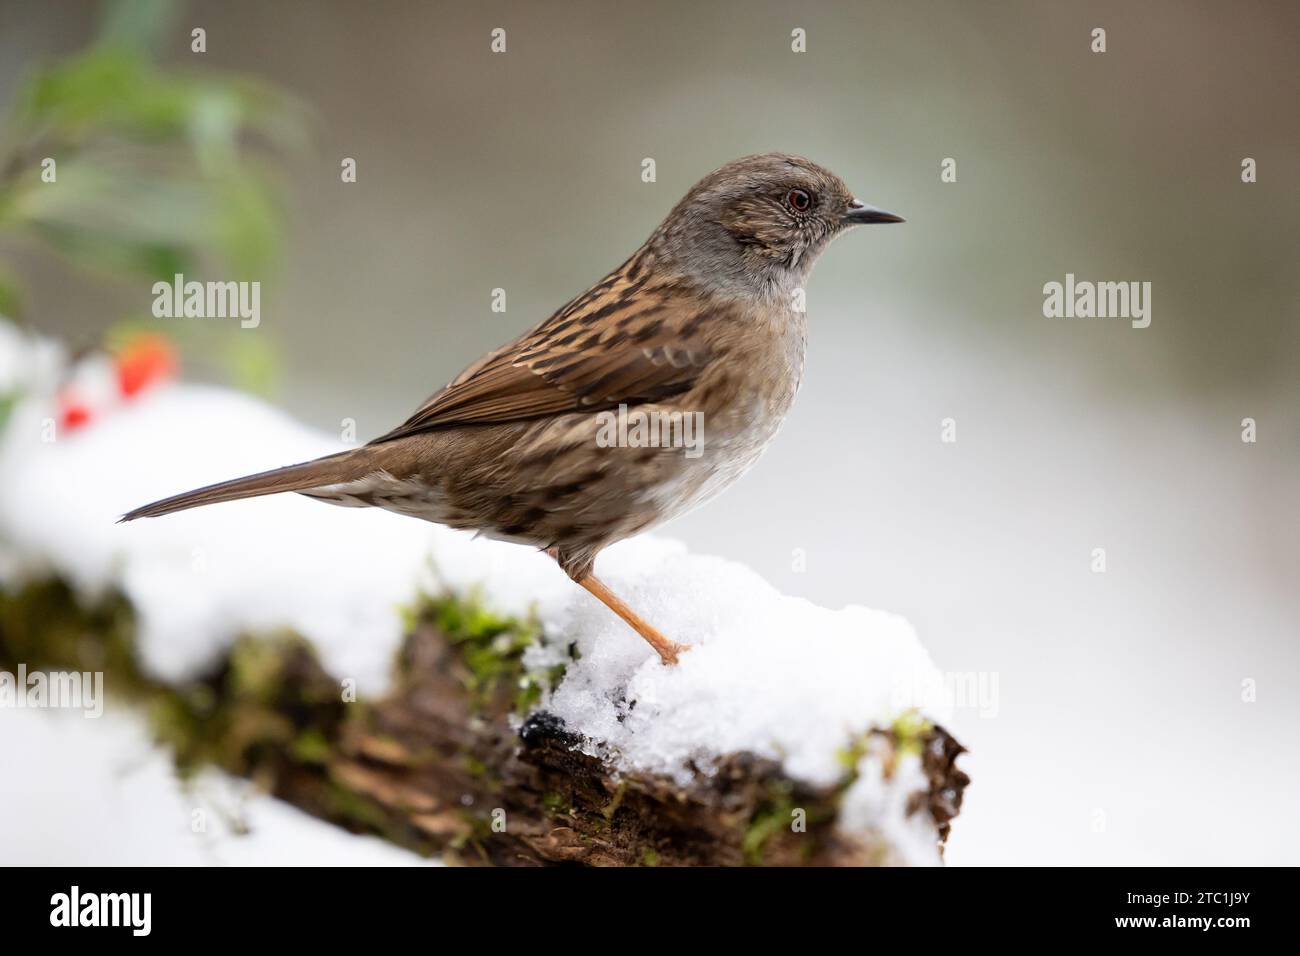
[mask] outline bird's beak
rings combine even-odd
[[[877,223],[900,223],[905,221],[901,216],[865,204],[855,199],[849,205],[842,219],[844,225],[870,224]]]

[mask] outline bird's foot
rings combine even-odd
[[[665,665],[677,664],[679,655],[689,650],[691,646],[673,641],[644,619],[591,573],[587,572],[574,580],[613,611],[638,633],[658,654]],[[547,551],[559,560],[553,548]]]
[[[672,641],[656,628],[643,619],[601,581],[592,574],[588,573],[576,581],[618,615],[655,649],[664,664],[671,665],[678,663],[678,656],[688,650],[689,646]]]

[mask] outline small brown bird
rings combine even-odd
[[[803,157],[767,153],[734,161],[700,180],[628,261],[527,333],[481,358],[425,402],[404,424],[356,449],[190,491],[134,510],[121,520],[159,516],[201,505],[291,491],[336,504],[379,508],[547,550],[569,576],[626,621],[670,664],[684,648],[648,624],[591,573],[602,548],[681,514],[713,497],[748,469],[771,441],[792,403],[803,373],[806,333],[802,288],[817,257],[834,237],[854,224],[903,222],[900,217],[858,202],[839,177]],[[694,424],[694,448],[684,448],[687,425]]]

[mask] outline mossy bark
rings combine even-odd
[[[85,607],[58,581],[0,593],[0,666],[105,671],[109,693],[129,695],[148,711],[160,740],[172,748],[182,773],[210,764],[250,779],[279,798],[355,832],[373,833],[421,853],[467,864],[524,865],[875,865],[900,862],[897,851],[879,833],[843,831],[836,823],[839,802],[852,777],[832,787],[813,787],[787,777],[777,763],[747,754],[734,754],[684,787],[665,777],[614,772],[555,717],[535,707],[554,674],[524,670],[521,652],[535,636],[534,624],[494,617],[471,600],[425,600],[411,613],[391,692],[381,699],[351,702],[345,685],[324,671],[307,643],[292,635],[240,639],[210,674],[181,686],[163,685],[144,676],[132,652],[130,608],[118,597]],[[962,749],[940,726],[901,725],[865,733],[889,754],[919,747],[929,787],[914,794],[908,811],[931,815],[942,837],[959,808],[967,778],[954,764]],[[533,709],[522,723],[513,715]],[[798,810],[804,826],[791,827]]]

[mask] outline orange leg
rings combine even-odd
[[[655,649],[664,663],[669,665],[676,664],[678,660],[678,654],[689,650],[689,646],[673,642],[634,612],[625,602],[616,595],[602,582],[592,574],[588,574],[575,580],[627,623]]]

